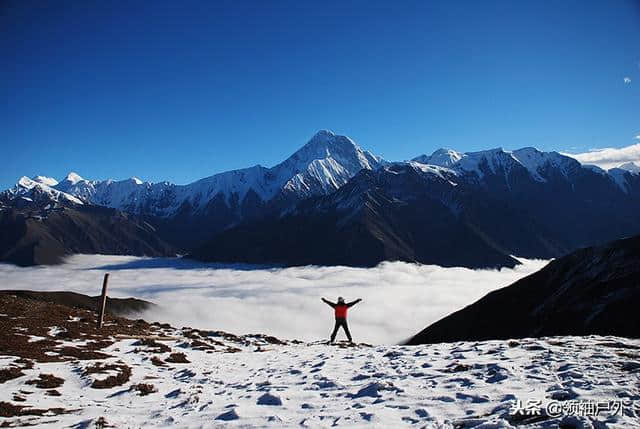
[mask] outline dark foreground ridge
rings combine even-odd
[[[136,299],[110,300],[107,306],[114,306],[106,314],[104,324],[100,330],[96,329],[97,312],[90,307],[96,298],[76,293],[56,292],[0,291],[0,354],[41,362],[55,362],[78,359],[83,360],[101,359],[110,356],[105,350],[117,340],[124,338],[140,338],[142,350],[158,348],[157,352],[170,353],[169,360],[180,360],[180,354],[153,339],[185,337],[189,342],[182,344],[183,348],[191,347],[212,352],[231,352],[240,351],[235,346],[259,346],[267,344],[288,344],[274,337],[258,334],[239,336],[221,331],[205,331],[185,327],[178,329],[167,324],[149,323],[141,319],[134,320],[114,315],[119,312],[130,313],[135,309],[155,304]],[[71,346],[69,342],[79,342]]]
[[[640,313],[637,306],[640,299],[640,235],[600,246],[585,248],[553,261],[539,271],[522,279],[507,287],[492,292],[476,302],[429,326],[408,341],[410,345],[445,342],[569,335],[612,335],[636,338],[640,335]]]
[[[95,311],[99,310],[100,296],[89,296],[73,292],[59,291],[47,292],[23,290],[0,290],[0,296],[4,295],[8,295],[41,302],[55,304],[82,309]],[[107,297],[106,313],[116,316],[124,316],[144,311],[155,307],[156,305],[148,301],[135,298],[113,298]]]

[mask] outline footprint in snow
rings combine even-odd
[[[463,387],[468,387],[472,386],[476,383],[475,382],[468,378],[462,377],[458,377],[460,378],[452,378],[444,381],[449,384],[446,386],[450,386],[453,390],[454,388],[455,390],[456,386]]]
[[[372,413],[360,412],[359,414],[362,419],[367,421],[370,422],[374,419],[375,415]]]
[[[370,397],[377,398],[381,397],[380,391],[393,391],[397,393],[403,392],[403,390],[396,387],[391,383],[383,383],[375,382],[366,386],[358,391],[357,393],[348,395],[347,396],[351,398]]]
[[[578,397],[578,395],[573,389],[569,388],[557,384],[548,388],[547,391],[549,394],[549,398],[553,400],[559,401],[563,401],[572,400]]]
[[[487,370],[487,374],[488,378],[485,381],[492,384],[497,383],[504,380],[509,378],[509,373],[507,369],[496,364],[489,364]]]
[[[338,384],[331,380],[325,378],[323,379],[317,380],[312,383],[312,385],[316,388],[313,390],[320,390],[337,389],[341,388]]]
[[[257,403],[257,405],[282,406],[282,402],[281,398],[275,395],[273,395],[268,392],[258,398]]]
[[[383,357],[386,357],[390,359],[394,359],[405,356],[403,355],[405,354],[399,351],[390,351],[383,355]]]
[[[352,381],[358,381],[370,378],[371,376],[363,374],[359,374],[351,378]]]
[[[517,397],[513,394],[507,394],[503,396],[502,396],[499,402],[511,402],[517,400]]]
[[[183,381],[188,381],[186,380],[193,377],[197,374],[192,371],[187,369],[183,369],[176,373],[174,376],[175,379]]]
[[[238,420],[240,416],[236,413],[235,409],[232,409],[228,411],[219,415],[214,419],[216,420],[227,421]]]
[[[460,400],[469,401],[473,403],[484,403],[489,402],[489,398],[485,396],[473,395],[466,394],[458,392],[457,394],[456,392],[456,398]]]
[[[426,418],[430,417],[429,413],[424,409],[423,408],[419,408],[414,411],[417,416],[421,418]]]

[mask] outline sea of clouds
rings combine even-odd
[[[349,324],[355,341],[379,344],[392,344],[401,342],[437,320],[477,300],[490,291],[503,287],[543,267],[549,261],[537,260],[520,260],[524,263],[513,269],[477,270],[395,262],[385,262],[374,268],[328,267],[312,266],[285,268],[208,264],[181,259],[93,255],[75,255],[62,265],[24,268],[0,263],[0,289],[61,290],[96,295],[100,293],[104,272],[110,272],[109,295],[113,297],[136,297],[157,303],[160,307],[137,316],[152,321],[168,322],[178,327],[187,326],[238,333],[265,333],[283,338],[309,341],[327,339],[333,326],[333,310],[319,299],[325,297],[333,301],[342,295],[347,301],[362,297],[363,301],[349,310]]]

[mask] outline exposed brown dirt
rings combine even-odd
[[[35,387],[42,389],[54,389],[63,385],[64,379],[57,377],[52,374],[44,374],[40,373],[38,379],[29,380],[24,383],[30,385],[35,385]]]
[[[158,342],[153,339],[144,338],[133,344],[137,346],[142,346],[146,347],[148,352],[157,353],[165,353],[171,351],[170,347],[164,344]]]
[[[176,353],[171,353],[167,359],[165,359],[166,362],[173,363],[189,363],[191,362],[187,359],[185,354],[181,352],[174,352]]]
[[[166,366],[166,365],[161,359],[156,356],[152,356],[151,358],[151,362],[153,365],[161,367]]]
[[[131,320],[106,314],[104,326],[100,331],[96,327],[96,313],[92,311],[53,303],[18,297],[10,294],[0,294],[0,313],[4,314],[0,319],[0,349],[2,354],[15,356],[40,362],[54,362],[75,359],[85,360],[94,359],[102,359],[110,355],[98,351],[112,345],[114,335],[145,336],[156,335],[159,331],[158,327],[149,324],[142,320]],[[61,341],[70,339],[89,340],[86,345],[76,347],[62,346]],[[45,337],[44,339],[30,342],[31,336]],[[52,332],[53,327],[59,328]]]
[[[22,358],[20,358],[16,360],[15,359],[14,363],[22,366],[22,369],[32,369],[34,366],[34,362],[28,359]]]
[[[196,350],[215,350],[215,347],[207,343],[197,339],[194,339],[190,344],[191,348],[195,349]]]
[[[130,367],[122,363],[118,364],[108,364],[104,365],[100,363],[96,363],[85,368],[83,375],[86,376],[92,374],[102,374],[110,370],[114,370],[118,374],[108,376],[103,379],[95,379],[91,385],[92,388],[101,389],[110,388],[123,385],[129,381],[132,371]]]
[[[12,367],[0,369],[0,383],[3,383],[9,380],[17,378],[24,375],[21,368],[12,366]]]
[[[141,383],[134,385],[130,388],[133,390],[139,392],[140,396],[145,396],[152,393],[156,392],[155,386],[152,384],[144,383]]]
[[[26,406],[16,405],[6,402],[0,402],[0,417],[12,417],[33,415],[37,416],[41,416],[47,413],[57,415],[70,413],[76,410],[67,410],[63,408],[38,409],[32,408]]]

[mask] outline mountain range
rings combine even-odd
[[[84,212],[99,205],[113,210],[108,216],[124,217],[140,226],[148,226],[157,239],[153,249],[125,242],[119,248],[134,254],[158,254],[185,253],[202,260],[293,265],[304,264],[340,264],[369,266],[388,259],[473,267],[513,266],[518,263],[514,256],[545,258],[558,257],[575,249],[640,232],[640,174],[634,163],[606,171],[555,152],[542,152],[530,147],[512,151],[500,149],[464,153],[444,149],[403,162],[389,162],[362,149],[349,138],[323,129],[285,161],[271,168],[258,166],[216,174],[184,186],[167,182],[151,183],[135,178],[121,181],[85,179],[72,172],[62,182],[45,176],[22,177],[14,187],[0,193],[0,211],[6,219],[9,213],[33,216],[48,233],[51,214],[63,207],[68,213]],[[113,251],[107,246],[91,249],[69,246],[62,240],[62,253]],[[8,242],[1,257],[13,250]],[[63,237],[71,232],[60,230]],[[84,230],[76,225],[75,232]]]

